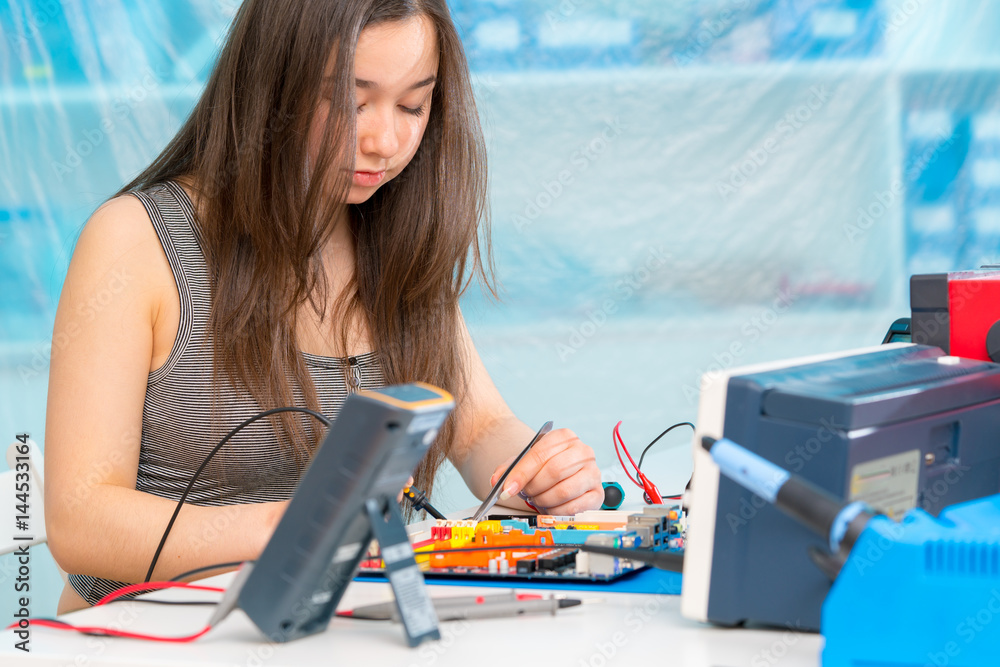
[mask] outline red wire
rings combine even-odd
[[[619,430],[619,426],[623,422],[619,421],[615,428],[615,433],[621,442],[621,446],[629,460],[637,472],[637,476],[641,474],[638,466],[632,458],[625,445],[620,435]]]
[[[108,636],[174,643],[189,643],[201,637],[210,630],[212,626],[207,626],[196,634],[183,637],[161,637],[117,630],[110,628],[87,626],[76,626],[40,619],[28,619],[29,624],[65,630],[71,630],[83,633],[95,633]],[[17,626],[14,623],[11,627]]]
[[[615,426],[613,430],[613,441],[615,446],[615,450],[623,469],[630,480],[635,484],[644,490],[644,495],[650,499],[647,501],[651,504],[662,504],[662,500],[658,489],[641,470],[629,453],[621,436],[619,429],[622,422],[621,419]],[[618,449],[619,444],[634,468],[637,479],[633,479],[622,459]]]
[[[531,509],[537,513],[542,514],[543,512],[539,508],[526,498],[522,498],[525,504]]]
[[[617,455],[621,465],[629,480],[633,482],[637,486],[644,488],[642,484],[632,477],[628,469],[625,465],[618,448],[619,441],[621,441],[621,448],[626,450],[626,455],[629,455],[619,433],[619,428],[622,422],[620,420],[615,426],[613,430],[613,442],[616,454]],[[632,461],[630,455],[628,460]]]
[[[210,630],[212,626],[207,626],[196,634],[182,637],[163,637],[123,631],[110,628],[91,626],[76,626],[66,623],[44,619],[27,619],[29,624],[63,630],[71,630],[83,633],[97,633],[103,636],[110,636],[155,641],[177,643],[189,643],[199,638]],[[104,605],[132,592],[179,588],[217,592],[226,592],[223,588],[201,586],[184,582],[166,581],[164,582],[149,582],[125,586],[101,598],[94,606]],[[6,629],[17,627],[17,623],[9,625]]]

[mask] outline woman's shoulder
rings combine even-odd
[[[150,289],[172,281],[169,267],[166,263],[162,247],[147,211],[142,202],[134,196],[126,194],[107,201],[94,212],[83,227],[75,246],[67,279],[68,284],[74,282],[74,278],[89,283],[116,272],[119,277],[119,283],[127,282],[130,288],[148,294]]]
[[[156,238],[149,216],[144,206],[136,197],[126,194],[114,198],[104,203],[93,213],[84,226],[78,239],[73,257],[80,255],[92,256],[96,259],[104,258],[109,261],[129,260],[137,255],[141,255]]]

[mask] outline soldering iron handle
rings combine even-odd
[[[844,503],[824,490],[796,475],[791,475],[788,479],[777,491],[775,505],[781,510],[821,537],[828,538],[835,521]]]

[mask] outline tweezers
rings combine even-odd
[[[491,509],[495,506],[503,490],[505,481],[512,470],[518,463],[543,436],[552,430],[553,425],[553,421],[546,421],[532,439],[505,471],[501,476],[477,511],[471,518],[472,521],[478,522],[483,520]]]

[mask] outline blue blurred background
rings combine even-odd
[[[498,307],[470,289],[463,308],[483,359],[512,409],[532,426],[549,419],[573,428],[595,449],[609,480],[618,478],[610,441],[610,428],[621,418],[625,440],[637,449],[671,423],[696,417],[699,379],[704,372],[772,359],[877,344],[893,318],[908,315],[907,276],[1000,262],[1000,3],[940,0],[451,0],[468,51],[490,153],[494,249],[505,298]],[[195,103],[238,2],[234,0],[104,1],[0,0],[0,443],[26,430],[44,447],[45,406],[53,317],[74,242],[91,212],[159,153]],[[686,434],[672,433],[645,468],[665,492],[679,490],[690,473]],[[33,614],[53,615],[61,583],[45,546],[33,548]],[[446,511],[471,505],[474,500],[453,468],[444,469],[435,502]],[[13,558],[0,556],[0,619],[11,609]]]

